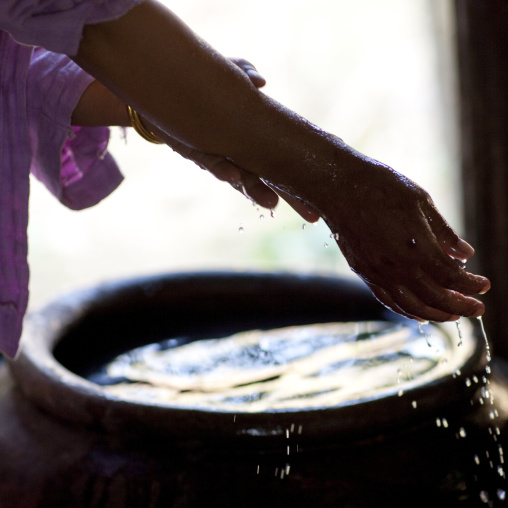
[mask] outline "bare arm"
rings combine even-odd
[[[470,296],[489,289],[488,280],[461,269],[451,257],[467,259],[475,252],[452,231],[436,210],[427,194],[412,182],[390,168],[358,153],[334,136],[322,131],[261,93],[237,67],[212,49],[166,8],[152,0],[147,0],[117,21],[86,27],[76,61],[126,102],[130,104],[162,132],[192,149],[222,157],[251,174],[264,179],[276,188],[309,204],[325,219],[333,232],[338,234],[338,244],[352,268],[360,275],[383,303],[400,313],[422,319],[441,321],[464,315],[480,315],[484,311],[483,304]]]

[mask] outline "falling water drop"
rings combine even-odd
[[[459,429],[459,433],[460,437],[465,438],[467,436],[466,431],[463,426]]]
[[[238,228],[238,232],[241,234],[245,233],[244,232],[244,228],[245,227],[241,226]]]
[[[497,491],[497,495],[500,500],[504,501],[506,498],[506,491],[502,489],[498,489]]]
[[[302,225],[302,230],[305,230],[306,229],[306,225],[304,222]]]
[[[423,322],[419,322],[418,325],[419,332],[425,337],[428,347],[431,347],[430,339],[431,335],[426,332],[423,327],[426,324],[428,324],[428,322],[424,323]]]
[[[491,360],[491,355],[489,342],[487,337],[482,318],[480,315],[477,319],[480,323],[481,331],[485,342],[487,357],[488,364]]]
[[[489,497],[487,492],[482,490],[480,493],[480,498],[483,503],[489,503]]]
[[[463,344],[462,329],[461,331],[460,319],[455,322],[459,338],[458,347],[461,347]]]

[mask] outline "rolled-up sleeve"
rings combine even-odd
[[[122,182],[122,176],[113,158],[107,151],[109,136],[109,129],[105,127],[70,127],[72,113],[84,90],[89,86],[93,79],[66,56],[53,53],[39,48],[34,51],[27,80],[27,113],[32,157],[30,170],[63,204],[73,209],[83,209],[94,205],[113,191]]]
[[[17,42],[24,44],[43,47],[51,51],[72,55],[77,53],[83,30],[84,25],[113,20],[121,16],[134,6],[144,0],[0,0],[0,29],[10,33]]]

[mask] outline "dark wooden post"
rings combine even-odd
[[[476,249],[475,258],[467,265],[491,279],[492,289],[484,298],[487,307],[484,323],[496,355],[508,359],[508,0],[455,0],[459,72],[461,149],[463,180],[466,238]]]

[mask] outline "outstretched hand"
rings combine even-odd
[[[356,157],[356,163],[350,169],[342,172],[340,186],[345,190],[334,194],[335,198],[319,208],[325,220],[333,232],[337,234],[337,242],[351,268],[363,279],[379,301],[389,308],[407,317],[428,321],[445,321],[456,320],[460,316],[478,317],[484,313],[484,304],[472,296],[488,291],[490,283],[486,278],[470,273],[461,265],[474,254],[474,249],[457,235],[441,216],[427,193],[413,182],[385,165],[364,157]]]

